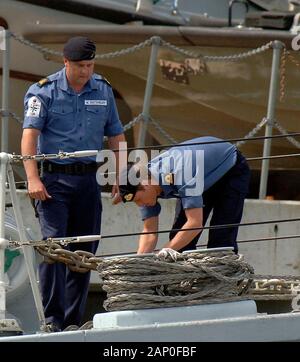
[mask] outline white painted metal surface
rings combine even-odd
[[[257,313],[256,303],[252,300],[246,300],[248,301],[243,301],[215,304],[210,304],[189,306],[165,308],[146,309],[122,311],[117,311],[113,312],[96,314],[93,319],[93,323],[94,329],[99,329],[101,330],[115,328],[126,328],[129,326],[133,327],[150,325],[155,326],[166,323],[177,323],[190,322],[204,320],[212,320],[222,318],[232,318],[250,316],[255,316]]]

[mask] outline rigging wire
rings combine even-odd
[[[235,241],[239,244],[243,243],[256,242],[270,241],[274,240],[274,241],[278,240],[287,239],[294,239],[299,238],[300,240],[300,234],[298,235],[290,235],[270,237],[253,239],[239,240]],[[110,257],[130,255],[136,255],[136,253],[128,252],[123,252],[121,253],[114,254],[94,255],[97,257]],[[196,251],[198,249],[200,249],[200,247],[205,247],[207,246],[207,242],[204,244],[199,244],[198,243]],[[156,252],[160,250],[162,249],[156,249],[152,252]]]
[[[141,232],[121,234],[114,234],[101,236],[101,239],[112,238],[126,237],[133,236],[145,235],[154,234],[158,234],[174,232],[188,231],[203,230],[220,229],[236,227],[245,226],[251,226],[278,223],[282,223],[300,221],[300,218],[294,218],[290,219],[282,219],[263,221],[256,222],[240,223],[229,224],[219,225],[215,225],[199,227],[191,228],[185,228],[183,229],[179,228],[167,230],[162,230],[145,232]]]
[[[189,142],[174,144],[155,145],[139,147],[130,147],[122,149],[112,149],[111,151],[115,152],[130,151],[140,150],[155,149],[162,149],[174,147],[182,147],[196,145],[216,144],[223,143],[231,143],[240,141],[244,141],[245,137],[241,138],[233,138],[222,140],[221,139],[217,141],[193,142]],[[296,133],[280,134],[269,136],[262,136],[250,137],[246,139],[248,141],[255,141],[269,139],[273,139],[289,137],[300,136],[300,132],[294,132]]]

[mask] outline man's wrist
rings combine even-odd
[[[33,176],[27,177],[27,181],[30,182],[32,182],[40,180],[40,179],[39,175],[35,175]]]

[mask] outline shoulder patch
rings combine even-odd
[[[39,117],[41,108],[41,101],[35,95],[28,100],[28,108],[26,114],[27,117]]]
[[[44,78],[42,79],[37,83],[39,87],[42,87],[46,84],[50,82],[51,81],[47,78]]]

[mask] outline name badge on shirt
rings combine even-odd
[[[107,100],[85,100],[85,105],[92,106],[107,106]]]

